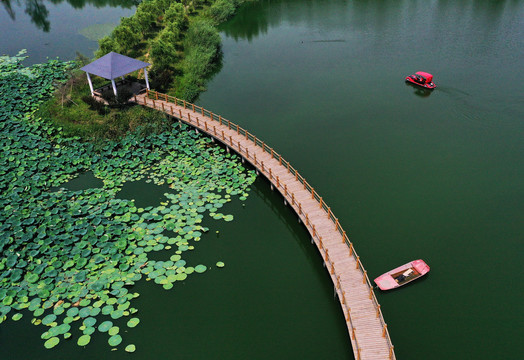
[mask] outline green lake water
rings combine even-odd
[[[29,64],[45,62],[47,58],[54,58],[58,57],[63,60],[71,60],[75,58],[77,51],[86,56],[91,58],[98,47],[97,39],[109,34],[114,27],[119,23],[121,17],[127,17],[134,13],[135,2],[131,0],[56,0],[52,1],[42,0],[1,0],[0,5],[0,54],[14,56],[21,49],[27,49],[30,57],[26,62]]]
[[[352,240],[371,278],[410,260],[424,258],[432,268],[428,277],[390,293],[377,293],[399,359],[521,359],[521,325],[524,315],[519,302],[523,296],[521,263],[524,252],[524,122],[524,1],[355,1],[281,1],[261,1],[243,6],[236,17],[221,27],[223,42],[222,68],[199,99],[201,105],[246,128],[281,153],[327,201]],[[353,358],[344,318],[326,270],[304,227],[264,178],[258,178],[247,201],[233,201],[223,211],[235,214],[235,221],[228,223],[207,218],[204,225],[210,228],[187,259],[212,267],[204,274],[192,276],[169,291],[144,280],[134,289],[142,295],[132,303],[139,311],[140,325],[124,334],[125,342],[137,344],[137,353],[111,352],[104,336],[95,336],[85,350],[66,340],[53,350],[44,350],[40,327],[30,326],[28,313],[19,321],[0,324],[0,359],[121,359],[349,359]],[[39,44],[23,43],[43,32],[26,21],[27,35],[1,37],[0,52],[13,54],[23,46],[39,61],[47,56],[74,57],[75,43],[71,42],[64,53],[50,53]],[[140,182],[127,184],[119,195],[145,206],[160,203],[167,189]],[[426,93],[404,83],[404,77],[418,70],[432,73],[438,88]],[[99,186],[98,182],[85,176],[70,187]],[[90,17],[86,7],[76,13],[79,20]],[[0,30],[5,29],[4,14],[0,8]],[[56,48],[66,48],[66,42],[51,42]],[[227,264],[222,270],[213,266],[218,260]],[[130,10],[120,8],[116,20]],[[58,19],[51,21],[51,28],[60,27]],[[23,8],[14,22],[22,21]]]

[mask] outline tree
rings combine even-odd
[[[153,63],[154,68],[158,71],[166,69],[171,69],[176,60],[176,50],[173,44],[160,38],[152,43],[150,53],[150,57]]]
[[[159,39],[174,46],[176,46],[176,44],[180,39],[180,32],[178,28],[177,27],[170,24],[159,34]]]
[[[124,25],[129,27],[133,33],[139,33],[139,27],[135,18],[133,17],[126,17],[128,18],[123,17],[122,19],[121,17],[121,21],[120,25]]]
[[[117,51],[117,45],[113,38],[106,36],[99,40],[99,50],[96,51],[95,55],[98,59],[99,58],[103,56],[112,51]]]
[[[143,38],[145,38],[147,34],[152,28],[155,23],[156,19],[154,14],[150,13],[145,9],[141,8],[143,7],[139,5],[134,16],[136,22],[137,30],[141,33]]]
[[[122,53],[126,53],[139,43],[140,39],[138,34],[133,31],[130,26],[126,25],[122,23],[114,29],[112,35],[114,40],[118,46],[118,50]]]
[[[172,3],[170,7],[166,10],[164,18],[164,23],[168,25],[175,26],[179,30],[184,30],[188,26],[188,21],[184,7],[181,3]]]

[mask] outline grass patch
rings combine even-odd
[[[71,74],[69,80],[58,89],[53,97],[40,106],[35,116],[48,119],[56,128],[61,128],[65,136],[72,137],[78,137],[85,141],[95,142],[107,139],[116,140],[131,132],[138,132],[145,136],[154,133],[159,133],[167,129],[171,121],[165,115],[160,112],[130,103],[125,103],[106,105],[95,100],[91,95],[89,86],[84,73],[77,70]],[[93,84],[94,88],[104,85],[105,81],[100,78],[93,78]]]

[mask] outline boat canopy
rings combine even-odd
[[[433,76],[434,75],[424,72],[416,72],[416,74],[421,76],[425,78],[426,79],[426,83],[428,83],[432,82]]]

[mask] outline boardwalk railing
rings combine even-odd
[[[294,193],[289,192],[286,185],[281,183],[278,175],[273,174],[271,167],[265,165],[263,161],[257,160],[256,152],[250,154],[247,147],[241,145],[240,141],[233,141],[231,136],[227,137],[223,130],[217,129],[215,122],[235,132],[243,138],[261,149],[282,166],[296,179],[311,196],[334,224],[336,230],[340,233],[342,240],[348,247],[349,255],[353,257],[356,263],[356,269],[359,269],[363,277],[363,282],[369,288],[369,299],[373,302],[376,312],[376,316],[380,321],[382,328],[382,336],[387,342],[389,353],[388,359],[396,359],[390,336],[379,304],[373,290],[373,286],[361,261],[352,243],[343,229],[338,219],[324,200],[297,170],[277,152],[255,136],[239,126],[204,108],[175,97],[153,91],[149,89],[144,96],[134,97],[134,102],[160,110],[205,131],[236,151],[247,160],[253,163],[277,188],[286,198],[290,198],[290,202],[311,232],[312,236],[317,242],[325,263],[331,274],[337,293],[345,311],[346,321],[349,325],[351,337],[354,346],[354,350],[357,360],[361,359],[361,349],[359,345],[357,329],[352,318],[351,310],[346,301],[345,291],[341,291],[340,276],[334,275],[334,263],[329,257],[328,249],[324,249],[322,237],[318,235],[315,225],[310,223],[308,214],[302,208],[301,203],[295,200]],[[193,112],[203,117],[193,116],[188,112],[182,113],[182,108]]]

